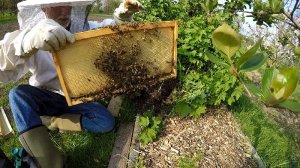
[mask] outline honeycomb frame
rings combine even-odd
[[[152,75],[160,75],[160,80],[171,78],[176,76],[177,48],[178,30],[178,25],[177,21],[166,21],[162,22],[158,22],[136,23],[105,27],[100,29],[92,30],[75,34],[76,42],[67,46],[61,50],[53,53],[55,66],[56,68],[61,86],[69,106],[80,103],[83,97],[90,101],[89,95],[95,94],[104,89],[109,85],[109,78],[102,72],[93,66],[93,60],[98,59],[102,59],[100,55],[114,49],[115,45],[119,43],[125,46],[129,46],[137,44],[141,46],[141,54],[138,58],[147,63],[148,68]],[[127,37],[118,40],[120,35]]]

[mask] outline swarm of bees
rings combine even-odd
[[[149,61],[145,61],[138,59],[141,53],[141,47],[137,41],[133,42],[126,46],[120,43],[120,39],[131,37],[133,36],[129,33],[121,33],[111,39],[108,45],[108,52],[102,52],[100,56],[94,62],[95,67],[103,73],[108,76],[109,80],[109,86],[95,96],[98,99],[108,98],[112,96],[131,93],[141,91],[145,91],[158,82],[161,75],[151,75],[147,67],[151,64],[151,67],[154,67],[154,69],[159,69]]]
[[[132,93],[142,93],[142,95],[146,95],[147,99],[159,99],[163,84],[159,79],[164,75],[157,73],[153,73],[157,75],[151,75],[147,67],[150,67],[158,73],[159,68],[151,62],[144,60],[140,59],[141,49],[139,40],[132,40],[129,44],[125,45],[119,42],[123,39],[129,39],[134,37],[128,30],[124,29],[121,30],[117,24],[112,26],[107,26],[112,30],[118,33],[112,37],[107,37],[107,43],[104,43],[104,47],[105,51],[100,53],[98,58],[94,62],[95,67],[109,78],[109,85],[101,91],[92,95],[88,95],[84,97],[88,97],[92,96],[94,100],[104,100],[113,96],[114,96]],[[153,38],[159,38],[160,32],[156,29],[149,30],[147,29],[142,29],[143,34],[140,40],[151,43]],[[127,26],[135,29],[143,27],[143,25],[135,23],[129,23]],[[149,103],[155,101],[148,101]],[[152,37],[148,39],[147,37]],[[84,98],[81,100],[84,101]]]

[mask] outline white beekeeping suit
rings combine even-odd
[[[48,19],[42,9],[46,7],[65,6],[72,6],[71,21],[67,28],[70,33],[64,32],[67,37],[67,42],[74,42],[74,38],[71,34],[112,24],[121,23],[124,21],[131,21],[133,12],[129,9],[124,8],[124,3],[121,4],[114,14],[114,19],[105,19],[102,23],[94,22],[88,22],[87,17],[91,6],[94,0],[28,0],[18,3],[18,20],[20,29],[6,34],[3,40],[0,41],[0,83],[12,82],[18,80],[28,72],[32,73],[29,82],[30,85],[58,92],[61,92],[61,89],[51,54],[52,53],[46,50],[55,50],[60,49],[55,46],[49,47],[49,46],[36,47],[32,46],[35,44],[39,46],[38,41],[42,39],[36,39],[36,41],[28,41],[26,35],[30,35],[33,31],[42,34],[48,31],[52,32],[51,26],[55,27],[60,26],[52,20]],[[139,2],[132,0],[127,1],[131,3],[136,3],[140,6]],[[51,25],[49,29],[43,25]]]

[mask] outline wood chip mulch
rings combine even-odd
[[[160,135],[159,139],[155,142],[140,147],[140,155],[143,159],[143,164],[147,167],[165,168],[166,167],[179,167],[179,160],[183,158],[189,158],[196,167],[218,167],[231,168],[244,167],[242,168],[251,167],[255,167],[255,163],[251,158],[251,153],[249,150],[249,145],[235,120],[230,112],[225,109],[220,109],[216,110],[209,110],[204,116],[197,119],[190,119],[186,118],[182,119],[177,117],[167,118],[164,122],[165,127]]]

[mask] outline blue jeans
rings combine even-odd
[[[20,134],[36,127],[42,126],[42,122],[40,116],[44,115],[51,116],[58,116],[65,113],[81,114],[81,128],[90,132],[95,133],[102,133],[107,132],[113,129],[115,122],[114,118],[108,110],[102,105],[96,102],[84,103],[72,106],[68,106],[65,97],[59,94],[46,90],[35,87],[28,85],[20,85],[10,91],[9,96],[9,100],[11,108],[14,118],[19,134]]]

